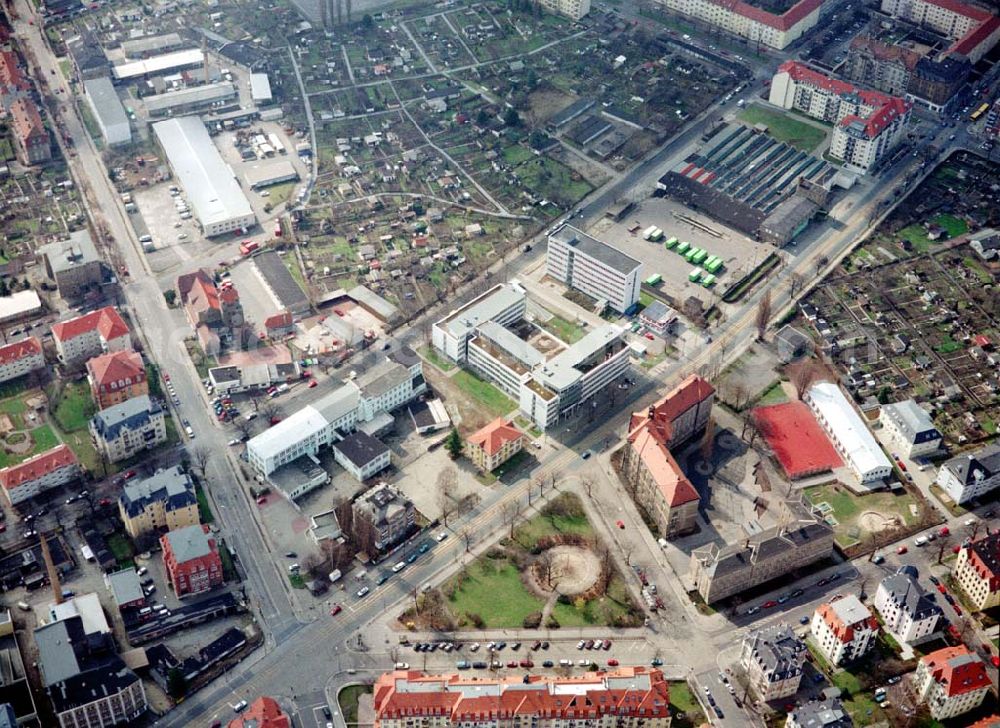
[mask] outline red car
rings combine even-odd
[[[123,476],[124,479],[127,480],[132,478],[136,476],[136,471],[132,470],[128,470]]]
[[[330,612],[331,616],[335,616],[341,612],[342,610],[342,606],[338,604],[335,604],[331,610]]]
[[[941,594],[945,594],[948,592],[947,591],[944,585],[939,584],[938,586],[937,584],[937,589]]]
[[[270,418],[270,425],[275,425],[281,422],[281,418],[276,416]]]
[[[948,527],[947,526],[943,526],[939,529],[938,534],[941,537],[946,537],[950,535],[950,531]]]
[[[952,553],[957,554],[959,553],[961,549],[960,545],[957,544],[952,547]]]
[[[99,502],[99,506],[106,507],[111,505],[111,500],[108,498],[102,498]]]
[[[528,659],[524,659],[519,662],[519,666],[523,668],[530,668],[534,666],[534,662]]]
[[[778,602],[774,600],[770,600],[762,604],[762,608],[768,609],[772,608],[778,605]]]
[[[619,661],[614,658],[612,658],[607,661],[607,665],[610,667],[615,667],[619,665]]]
[[[510,668],[516,668],[518,667],[518,663],[516,660],[512,660],[507,662],[507,667]]]
[[[655,340],[655,336],[651,333],[647,333],[644,335],[648,340],[653,341]]]
[[[897,548],[896,553],[900,555],[905,554],[908,552],[908,548],[904,545],[902,545]]]
[[[617,519],[616,524],[618,528],[623,530],[625,529],[625,525],[623,521],[622,520],[618,520]]]
[[[952,606],[954,611],[955,611],[956,615],[961,616],[962,616],[962,610],[957,604],[953,604]]]
[[[1000,668],[1000,657],[999,657],[995,655],[990,658],[991,664],[995,667]]]
[[[265,496],[261,496],[256,499],[256,504],[261,505],[266,504],[267,500]]]
[[[308,388],[314,388],[318,386],[318,382],[315,380],[311,380],[308,385]]]

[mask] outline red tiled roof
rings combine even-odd
[[[995,714],[981,719],[970,725],[969,728],[1000,728],[1000,715]]]
[[[838,640],[845,644],[853,641],[855,636],[855,629],[866,625],[873,630],[877,630],[879,626],[877,618],[872,615],[857,622],[849,624],[845,623],[840,617],[832,604],[839,599],[835,598],[831,603],[823,603],[817,609],[817,613],[830,629]]]
[[[10,490],[61,468],[78,463],[76,456],[70,448],[63,443],[53,448],[30,458],[16,465],[0,469],[0,483],[5,489]]]
[[[983,42],[1000,27],[1000,17],[994,16],[990,16],[985,22],[981,22],[979,25],[956,42],[949,50],[953,52],[968,56]]]
[[[823,0],[802,0],[781,15],[777,15],[745,2],[738,0],[711,0],[712,2],[737,14],[781,31],[789,30],[822,5]]]
[[[652,476],[666,502],[672,507],[699,500],[698,492],[686,477],[667,447],[655,437],[648,427],[642,427],[629,435],[630,446],[637,452]]]
[[[121,351],[109,353],[90,359],[86,364],[88,373],[97,388],[112,382],[128,379],[134,383],[144,378],[145,370],[141,355],[133,351]]]
[[[8,89],[29,90],[30,86],[21,69],[17,55],[12,51],[0,51],[0,84],[8,87]]]
[[[275,700],[267,696],[263,696],[252,702],[242,715],[229,722],[228,728],[291,728],[290,720]]]
[[[921,660],[929,669],[934,680],[943,685],[946,696],[952,697],[990,687],[991,681],[984,662],[964,644],[959,646],[943,648],[924,656]]]
[[[193,310],[198,312],[213,309],[220,309],[219,293],[213,281],[210,280],[196,279],[187,297],[187,305]]]
[[[380,719],[432,716],[447,718],[450,722],[495,720],[534,715],[572,720],[596,720],[604,716],[617,716],[659,718],[669,716],[669,690],[661,671],[642,667],[623,667],[606,673],[596,672],[568,678],[534,675],[523,679],[517,675],[504,678],[469,678],[456,674],[433,676],[414,671],[400,671],[383,674],[375,683],[374,702],[378,726]],[[605,678],[617,678],[622,682],[648,676],[649,689],[606,687]],[[469,688],[477,685],[499,687],[499,694],[473,696]],[[419,685],[420,690],[404,691],[396,688],[402,682]]]
[[[673,390],[646,411],[633,413],[628,430],[633,431],[638,427],[642,425],[652,416],[659,427],[664,428],[664,443],[670,440],[669,428],[671,423],[692,407],[697,405],[714,394],[715,390],[709,382],[696,374],[690,375]]]
[[[959,0],[925,0],[925,2],[950,11],[957,14],[982,22],[990,17],[990,13],[983,9],[964,3]]]
[[[508,442],[516,441],[524,436],[514,425],[513,421],[500,417],[483,427],[468,438],[469,443],[482,448],[489,457],[497,452]]]
[[[293,319],[291,312],[283,311],[266,318],[264,322],[265,329],[284,328],[292,325]]]
[[[33,336],[28,338],[0,347],[0,364],[5,365],[42,352],[42,347],[40,341]]]
[[[206,283],[214,286],[214,282],[211,276],[203,269],[199,269],[193,272],[180,275],[177,279],[176,286],[182,303],[187,303],[189,294],[197,282]]]
[[[106,342],[128,334],[130,330],[115,308],[109,306],[72,319],[55,323],[51,328],[54,339],[61,341],[66,341],[97,329],[102,339]]]
[[[13,122],[13,128],[22,142],[43,136],[47,136],[44,125],[37,107],[31,99],[26,97],[18,97],[10,106],[10,112]]]
[[[890,45],[877,40],[871,36],[863,35],[854,38],[849,46],[853,49],[868,49],[875,58],[885,61],[900,61],[908,70],[913,71],[921,57],[919,53],[899,45]]]

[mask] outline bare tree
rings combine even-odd
[[[473,532],[467,528],[460,533],[460,537],[462,540],[465,546],[466,553],[470,553],[471,547],[475,542],[475,536]]]
[[[592,498],[592,493],[595,483],[594,479],[588,475],[584,475],[579,478],[581,486],[584,490],[588,498]]]
[[[601,549],[599,556],[601,569],[600,574],[600,583],[601,593],[605,595],[607,594],[614,575],[614,565],[611,551],[605,544]]]
[[[315,553],[310,553],[305,555],[302,561],[302,568],[311,578],[316,579],[322,575],[325,564],[323,558],[319,555]]]
[[[448,466],[439,472],[437,479],[437,500],[441,513],[442,522],[447,526],[449,517],[455,510],[456,505],[455,490],[457,486],[457,472],[454,467]]]
[[[281,408],[272,400],[268,399],[261,403],[258,410],[262,417],[263,417],[269,421],[281,416]]]
[[[504,504],[502,508],[502,515],[503,521],[509,528],[509,537],[514,538],[514,529],[521,512],[521,505],[518,499],[514,499]]]
[[[552,589],[553,563],[551,551],[546,550],[538,557],[537,564],[539,578],[546,588]]]
[[[622,548],[624,559],[627,566],[632,566],[630,561],[633,550],[634,547],[630,544],[625,544]]]
[[[251,422],[241,417],[234,421],[233,424],[234,428],[242,440],[250,439],[253,431],[253,427]]]
[[[819,276],[824,268],[829,262],[829,260],[827,256],[824,255],[819,257],[816,261],[815,265],[816,275]]]
[[[946,548],[950,546],[950,538],[946,536],[940,536],[939,539],[938,545],[937,564],[942,564],[944,553]]]
[[[201,473],[204,476],[207,465],[213,455],[207,446],[199,445],[191,449],[190,454],[192,463]]]
[[[254,408],[254,411],[259,411],[259,407],[265,396],[260,390],[252,389],[247,391],[247,396]]]
[[[532,485],[537,486],[538,492],[539,497],[543,497],[545,481],[543,477],[537,477],[532,481]],[[533,486],[529,486],[529,489]]]
[[[803,289],[805,282],[804,276],[800,272],[795,272],[791,274],[789,286],[790,296],[794,297],[797,293]]]
[[[821,373],[820,369],[815,362],[809,359],[805,359],[794,366],[789,368],[789,374],[790,380],[796,391],[796,395],[799,400],[803,400],[806,394],[819,377]]]
[[[765,290],[758,304],[755,319],[755,324],[757,331],[757,337],[758,341],[763,341],[767,329],[772,315],[772,304],[770,290]]]

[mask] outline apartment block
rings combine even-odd
[[[793,109],[834,126],[829,153],[860,173],[867,174],[894,149],[905,134],[912,104],[900,98],[873,91],[863,90],[849,83],[827,76],[797,61],[786,61],[780,65],[772,80],[769,96],[770,103],[785,109]]]
[[[223,580],[222,564],[216,539],[210,535],[209,526],[198,524],[167,532],[160,539],[163,562],[170,583],[178,597],[202,593],[222,584]]]
[[[195,486],[189,475],[181,470],[180,465],[159,471],[147,478],[126,483],[118,502],[119,514],[127,532],[133,539],[162,530],[173,531],[200,523]]]
[[[975,709],[984,701],[992,685],[986,664],[964,644],[954,647],[947,647],[921,657],[913,676],[913,688],[919,700],[927,705],[932,718],[939,721],[953,718]]]
[[[759,701],[768,702],[796,695],[802,676],[802,667],[807,651],[806,645],[796,637],[790,626],[783,622],[766,628],[749,632],[743,639],[739,664],[746,673],[750,688]]]
[[[104,308],[70,319],[53,324],[51,329],[59,360],[67,364],[77,364],[105,352],[122,351],[132,349],[130,331],[117,310],[111,307]]]
[[[38,338],[33,336],[22,340],[0,346],[0,383],[15,379],[40,369],[44,369],[46,365],[42,346]]]
[[[874,605],[882,618],[884,628],[895,637],[898,642],[914,645],[930,639],[935,633],[943,617],[942,610],[932,598],[928,596],[918,582],[918,570],[912,566],[903,566],[895,573],[883,579],[877,589]]]
[[[73,451],[66,444],[60,444],[49,450],[29,458],[18,464],[0,469],[0,485],[10,504],[16,505],[36,496],[43,492],[70,482],[78,478],[83,474],[83,470]]]
[[[513,421],[506,418],[500,417],[483,427],[467,439],[465,445],[465,453],[476,467],[483,472],[491,472],[495,470],[523,449],[526,437],[515,425]]]
[[[630,310],[638,300],[641,283],[640,279],[641,263],[634,258],[570,225],[564,225],[549,234],[546,262],[546,274],[570,288],[580,291],[620,313]]]
[[[881,12],[920,26],[927,27],[953,41],[947,52],[964,56],[974,65],[1000,40],[1000,18],[980,6],[958,0],[881,0]]]
[[[816,645],[825,658],[833,665],[839,665],[854,661],[865,655],[874,644],[879,630],[879,622],[854,594],[849,594],[834,599],[819,606],[814,613],[811,623],[811,632]]]
[[[68,239],[40,246],[37,251],[37,255],[43,262],[47,278],[57,286],[60,296],[66,300],[78,299],[88,292],[99,289],[104,275],[104,267],[88,229],[71,232]]]
[[[751,41],[780,50],[785,48],[800,38],[819,23],[822,0],[801,0],[782,14],[771,13],[749,2],[738,0],[657,0],[666,8],[689,16],[707,24]]]
[[[963,504],[981,497],[1000,486],[1000,444],[992,444],[972,453],[967,453],[950,459],[939,467],[936,484],[957,504]]]
[[[542,675],[495,677],[477,677],[458,674],[430,675],[415,671],[399,671],[383,674],[376,682],[374,690],[375,728],[435,728],[449,726],[468,728],[485,728],[499,725],[541,728],[669,728],[671,721],[669,705],[669,686],[660,670],[643,667],[622,667],[603,672],[589,672],[569,677]]]
[[[415,524],[415,509],[413,503],[392,486],[382,483],[361,495],[352,503],[353,519],[365,521],[373,532],[372,546],[379,551],[386,550],[406,536]]]
[[[973,605],[980,611],[1000,606],[1000,530],[960,548],[955,562],[952,568],[952,576],[958,582],[962,591]]]
[[[902,457],[911,458],[925,456],[938,451],[941,446],[942,436],[928,413],[912,399],[885,405],[881,407],[879,420],[884,430],[893,443],[893,449],[902,453]]]
[[[573,20],[579,20],[590,12],[590,8],[591,4],[590,0],[541,0],[541,6],[545,11],[567,17]]]
[[[141,395],[102,410],[98,412],[90,422],[90,431],[92,439],[99,451],[111,462],[117,462],[166,442],[167,436],[164,412],[161,407],[146,395]]]
[[[88,360],[86,367],[92,395],[99,409],[103,409],[135,397],[148,394],[149,388],[145,367],[142,357],[139,353],[130,350],[107,353]]]

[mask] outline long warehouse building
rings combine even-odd
[[[237,181],[231,168],[223,159],[212,141],[204,124],[199,118],[188,116],[155,123],[153,129],[158,142],[166,154],[171,168],[182,184],[205,236],[210,237],[248,228],[257,223],[256,217],[246,196]]]

